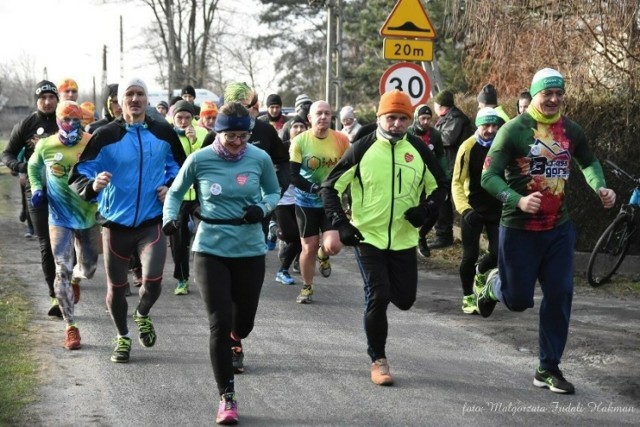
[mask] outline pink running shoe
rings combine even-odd
[[[235,395],[235,392],[222,394],[216,420],[216,424],[227,425],[233,425],[238,423],[237,403]]]

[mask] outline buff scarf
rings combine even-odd
[[[212,149],[223,159],[227,161],[231,161],[234,162],[238,161],[242,159],[246,151],[247,147],[246,143],[238,154],[233,154],[228,151],[220,141],[220,135],[217,135],[212,145]]]
[[[548,125],[555,123],[560,119],[561,115],[559,111],[555,114],[551,116],[546,116],[536,108],[531,103],[527,109],[527,112],[536,122],[541,123]]]
[[[57,124],[59,129],[58,136],[61,143],[66,146],[74,146],[81,140],[83,132],[82,131],[82,124],[80,119],[73,118],[70,122],[57,119]]]

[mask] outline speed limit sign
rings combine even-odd
[[[380,80],[379,90],[381,95],[389,91],[396,89],[404,92],[409,96],[414,107],[420,104],[426,103],[429,98],[431,90],[429,78],[425,70],[416,64],[407,62],[403,62],[392,65],[384,72]]]

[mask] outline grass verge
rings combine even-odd
[[[33,356],[33,349],[31,343],[35,333],[28,328],[31,317],[31,309],[28,299],[18,290],[22,285],[13,277],[6,275],[0,287],[0,400],[2,408],[0,412],[0,425],[12,425],[19,424],[22,412],[25,406],[35,401],[37,394],[37,365]]]

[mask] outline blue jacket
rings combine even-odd
[[[98,200],[98,220],[103,226],[113,228],[133,228],[160,223],[162,219],[162,205],[157,195],[157,189],[163,185],[170,186],[186,156],[177,135],[167,122],[154,120],[147,117],[144,123],[129,125],[121,117],[98,129],[92,136],[78,163],[73,167],[69,180],[71,186],[85,201]],[[105,170],[112,174],[111,182],[97,194],[93,189],[92,185],[97,175]]]

